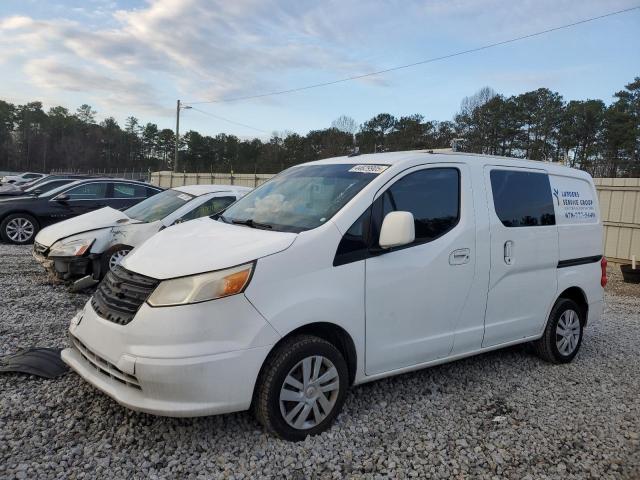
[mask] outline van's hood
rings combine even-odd
[[[161,231],[133,250],[122,262],[123,268],[157,279],[166,279],[223,269],[241,264],[282,251],[289,247],[297,237],[296,233],[278,232],[228,224],[205,217],[174,226]]]
[[[50,247],[57,241],[63,238],[82,233],[118,225],[125,222],[138,222],[132,220],[121,211],[108,207],[104,208],[71,218],[47,227],[40,231],[35,238],[35,242]]]

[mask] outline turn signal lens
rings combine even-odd
[[[224,270],[167,280],[161,282],[151,295],[147,301],[153,307],[182,305],[212,300],[240,293],[245,289],[249,281],[254,263],[250,263]]]
[[[250,268],[231,274],[224,278],[224,285],[223,290],[221,296],[233,295],[242,291],[248,280],[249,276],[251,272],[251,268]]]
[[[80,256],[84,255],[87,250],[88,250],[90,245],[83,245],[76,251],[75,256]]]

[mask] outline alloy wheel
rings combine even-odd
[[[11,241],[18,242],[26,242],[34,235],[35,227],[31,221],[25,218],[18,217],[9,221],[6,226],[6,235]]]
[[[279,401],[281,414],[286,423],[295,429],[304,430],[310,429],[321,423],[332,411],[338,398],[340,384],[338,371],[332,362],[324,356],[317,355],[305,358],[295,365],[286,376],[280,391]]]
[[[120,250],[114,251],[109,258],[108,266],[109,264],[109,269],[112,270],[118,265],[119,265],[122,260],[130,251],[129,249],[122,249]]]
[[[571,355],[577,347],[580,338],[581,330],[580,320],[577,313],[573,310],[568,309],[563,312],[558,321],[556,329],[556,344],[559,352],[565,356]]]

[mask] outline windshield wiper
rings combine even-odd
[[[249,219],[245,220],[231,220],[231,223],[241,225],[247,226],[252,228],[263,229],[273,229],[272,225],[256,222],[252,220],[254,219]]]

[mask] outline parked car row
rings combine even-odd
[[[219,212],[251,190],[247,187],[224,185],[192,185],[165,190],[122,211],[110,206],[55,224],[40,231],[35,238],[34,253],[36,259],[58,278],[68,280],[89,276],[83,285],[91,285],[97,283],[108,271],[112,269],[134,248],[159,231],[173,225]]]
[[[39,195],[60,186],[70,183],[75,180],[88,178],[92,178],[87,175],[47,175],[47,176],[22,184],[8,183],[0,186],[0,198],[8,196]]]
[[[106,206],[110,206],[117,209],[125,209],[164,190],[159,187],[136,181],[107,178],[92,178],[70,182],[36,195],[9,196],[0,200],[0,237],[3,241],[16,244],[31,244],[39,230],[44,227]]]
[[[557,364],[571,362],[579,351],[586,325],[600,318],[607,279],[597,198],[592,178],[584,172],[552,164],[479,155],[415,151],[334,158],[291,167],[253,191],[208,186],[182,187],[165,191],[123,211],[107,208],[42,229],[36,239],[35,256],[64,279],[84,275],[105,276],[84,308],[70,321],[70,347],[62,351],[62,359],[84,379],[126,407],[156,415],[201,416],[251,409],[268,431],[289,441],[326,431],[340,411],[350,386],[528,341],[543,359]],[[62,190],[48,196],[56,204]]]

